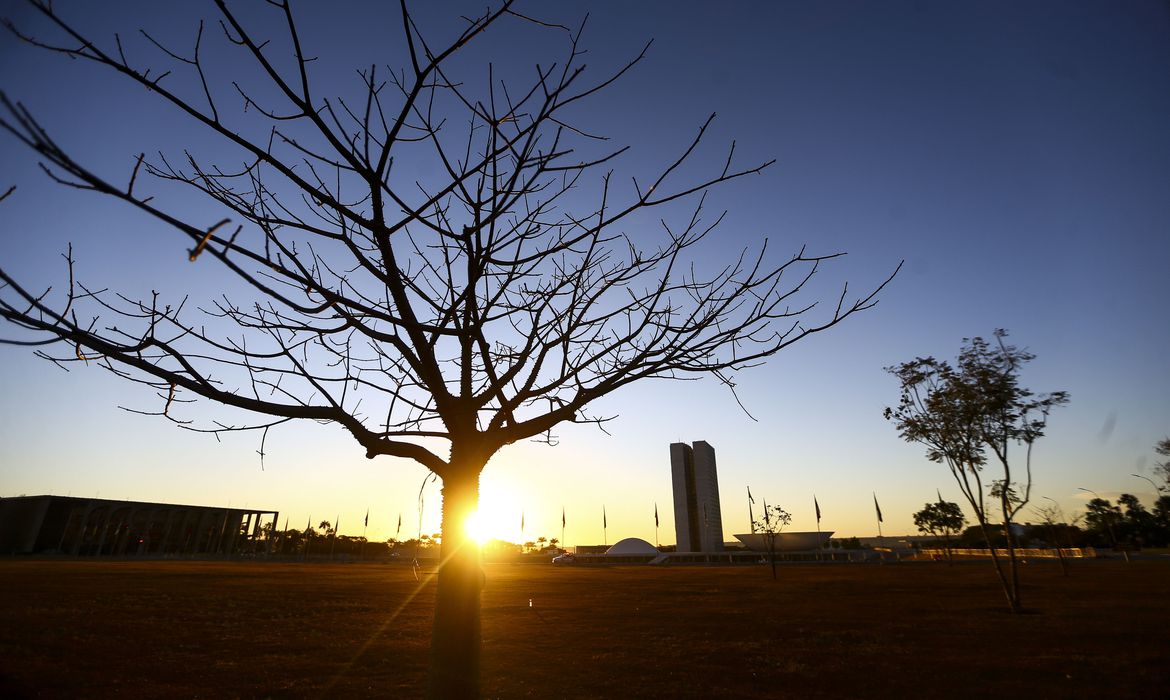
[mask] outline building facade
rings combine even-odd
[[[77,556],[230,556],[265,552],[271,544],[271,535],[275,532],[278,512],[272,511],[43,495],[0,498],[0,555],[23,554],[57,554]]]
[[[710,553],[723,551],[723,535],[715,454],[714,450],[706,441],[697,441],[690,445],[683,443],[672,443],[670,447],[677,552],[697,552]]]

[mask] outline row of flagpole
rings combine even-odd
[[[752,533],[756,532],[756,523],[752,507],[756,503],[748,486],[747,491],[750,529]],[[879,537],[883,537],[882,529],[883,515],[875,493],[873,497]],[[813,494],[818,540],[821,532],[820,524],[822,519],[822,512],[815,494]],[[655,545],[659,545],[659,534],[660,520],[656,501],[654,505]],[[606,507],[603,503],[603,543],[608,545],[608,520]],[[331,547],[331,554],[336,541],[336,537],[340,532],[340,518],[339,513],[333,525],[333,535]],[[563,547],[567,522],[566,511],[562,506],[561,538],[559,542]],[[368,529],[370,511],[368,507],[363,522],[362,540],[365,540]],[[520,521],[520,538],[523,542],[526,523],[526,514],[522,509]],[[399,542],[402,526],[402,514],[399,512],[394,540]],[[310,514],[306,526],[306,532],[312,529],[312,518]],[[288,515],[282,532],[282,536],[288,533]],[[768,506],[765,501],[765,513]],[[939,502],[943,501],[940,493]]]
[[[749,517],[751,532],[755,534],[756,528],[756,523],[752,509],[755,502],[750,490],[750,485],[747,490]],[[882,531],[883,515],[874,491],[873,497],[878,528],[879,538],[883,537]],[[820,524],[822,518],[822,514],[817,497],[813,494],[815,514],[817,526],[818,540],[821,531]],[[767,517],[767,505],[765,500],[765,517]],[[938,497],[940,504],[943,500],[940,493]],[[657,509],[655,512],[656,528],[657,528]]]

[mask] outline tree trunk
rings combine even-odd
[[[1009,579],[1003,570],[1003,566],[997,554],[990,528],[985,520],[980,519],[979,523],[981,531],[986,541],[992,561],[995,570],[1009,604],[1009,608],[1012,613],[1018,613],[1020,610],[1018,599]]]
[[[1010,580],[1011,584],[1009,594],[1011,602],[1012,612],[1017,613],[1022,610],[1022,603],[1020,589],[1016,540],[1012,531],[1010,520],[1005,520],[1004,525],[1004,530],[1008,552]]]
[[[433,628],[427,698],[438,700],[479,698],[481,643],[480,603],[483,579],[479,549],[465,531],[465,519],[478,507],[479,469],[473,467],[448,476],[444,481],[442,492],[442,542]]]

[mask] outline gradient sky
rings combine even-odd
[[[673,543],[668,443],[706,439],[717,451],[726,540],[748,528],[745,488],[793,512],[792,530],[813,530],[813,493],[825,514],[821,526],[842,535],[874,536],[873,492],[881,502],[886,535],[913,533],[911,514],[936,495],[962,500],[944,468],[925,459],[923,448],[902,442],[880,414],[897,400],[897,383],[881,368],[922,355],[954,358],[963,338],[1003,328],[1039,358],[1024,370],[1023,383],[1036,391],[1067,390],[1072,404],[1055,412],[1034,456],[1035,496],[1054,498],[1069,512],[1082,511],[1088,487],[1110,498],[1127,491],[1151,501],[1151,486],[1130,474],[1150,474],[1154,442],[1170,434],[1170,275],[1170,15],[1164,2],[758,2],[532,3],[521,7],[545,19],[575,24],[589,11],[585,40],[591,69],[615,68],[654,38],[646,62],[592,104],[579,122],[634,148],[614,166],[618,178],[647,172],[675,155],[712,110],[719,115],[702,161],[714,169],[731,138],[744,161],[778,159],[766,173],[713,191],[710,208],[730,210],[717,244],[724,251],[758,244],[765,235],[778,262],[808,243],[811,252],[848,251],[848,257],[822,272],[826,289],[847,279],[858,290],[878,284],[904,258],[906,266],[873,310],[777,354],[767,365],[739,374],[739,395],[753,421],[718,382],[650,382],[612,395],[595,408],[620,415],[604,433],[580,425],[558,428],[559,447],[518,443],[495,456],[482,477],[484,508],[510,524],[500,535],[517,540],[523,510],[527,538],[559,537],[562,506],[568,519],[567,544],[601,543],[602,506],[609,517],[608,542],[632,535],[654,541],[653,508],[659,506],[662,543]],[[0,347],[0,496],[47,493],[276,509],[296,527],[340,516],[343,533],[358,534],[368,507],[371,539],[393,536],[401,512],[404,538],[419,531],[418,492],[427,472],[411,462],[371,460],[341,428],[305,423],[272,431],[261,469],[256,435],[231,435],[221,441],[117,408],[158,409],[152,394],[90,366],[63,372],[20,347]],[[72,240],[82,280],[139,294],[154,289],[205,300],[226,284],[211,265],[186,263],[185,241],[101,198],[52,186],[14,139],[0,134],[0,190],[19,187],[0,207],[0,264],[34,286],[64,283],[60,254]],[[29,106],[66,148],[120,182],[140,151],[215,153],[202,135],[131,87],[78,62],[34,51],[6,35],[0,38],[0,89]],[[355,89],[351,69],[374,60],[396,64],[400,55],[395,15],[371,14],[363,3],[331,3],[329,15],[304,2],[302,31],[338,95]],[[170,3],[58,3],[59,10],[103,40],[141,27],[189,42],[199,17],[215,10]],[[490,37],[494,60],[507,69],[548,60],[548,46],[517,40],[507,25]],[[435,6],[419,9],[422,26],[444,36],[454,25]],[[438,488],[425,490],[422,532],[438,531]],[[2,14],[38,27],[22,3],[5,1]]]

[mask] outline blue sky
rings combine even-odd
[[[875,309],[777,354],[767,365],[739,374],[739,393],[752,421],[718,382],[651,382],[606,398],[598,410],[621,415],[605,433],[576,425],[559,429],[559,447],[519,444],[500,453],[483,474],[483,494],[507,518],[526,512],[526,538],[560,535],[560,509],[567,508],[569,544],[601,541],[601,506],[608,513],[610,542],[627,535],[653,540],[653,503],[662,515],[661,542],[673,542],[667,444],[704,439],[717,448],[726,537],[747,530],[745,487],[793,511],[793,530],[814,530],[812,495],[821,501],[824,528],[846,535],[876,535],[871,493],[881,500],[887,534],[913,532],[911,514],[941,490],[945,498],[960,500],[945,471],[899,439],[880,411],[897,400],[897,384],[881,368],[921,355],[954,357],[963,338],[1001,328],[1039,357],[1024,373],[1024,384],[1038,391],[1068,390],[1072,404],[1057,411],[1035,455],[1036,492],[1078,512],[1088,487],[1110,497],[1124,491],[1151,498],[1150,485],[1129,475],[1150,472],[1154,442],[1170,433],[1170,325],[1165,321],[1170,253],[1170,14],[1160,2],[722,3],[681,2],[532,5],[534,15],[574,24],[589,11],[585,40],[591,70],[613,69],[654,38],[647,60],[579,116],[580,122],[634,148],[615,164],[615,177],[640,176],[675,155],[712,110],[719,114],[701,162],[715,169],[732,138],[743,161],[778,159],[765,173],[713,191],[710,208],[730,210],[710,255],[769,240],[769,251],[780,261],[806,243],[814,252],[849,252],[820,276],[826,292],[846,280],[857,290],[877,284],[903,259],[906,265]],[[343,530],[357,535],[367,507],[371,512],[370,536],[392,537],[399,512],[414,535],[422,467],[386,459],[369,461],[340,428],[307,424],[272,431],[261,470],[255,435],[214,440],[116,407],[154,408],[152,395],[92,367],[63,372],[18,347],[0,347],[0,496],[50,493],[278,508],[296,525],[340,516]],[[100,198],[54,187],[10,137],[0,138],[0,189],[19,187],[0,207],[0,263],[21,278],[45,285],[64,281],[59,255],[72,240],[84,280],[140,294],[157,289],[203,301],[229,285],[211,266],[187,264],[182,240]],[[216,153],[205,137],[139,92],[83,65],[29,50],[7,35],[0,40],[0,88],[38,115],[62,143],[109,173],[127,173],[139,151]],[[351,66],[397,61],[394,17],[369,16],[356,4],[330,15],[305,6],[302,27],[337,95],[353,89]],[[147,26],[165,36],[191,36],[203,8],[118,4],[58,3],[101,38]],[[522,41],[506,26],[488,41],[500,70],[527,68],[556,45]],[[441,35],[453,26],[432,6],[419,10],[422,26]],[[438,491],[428,487],[422,531],[438,531]],[[2,2],[3,14],[28,20],[21,3]],[[175,207],[199,215],[199,202],[175,200]]]

